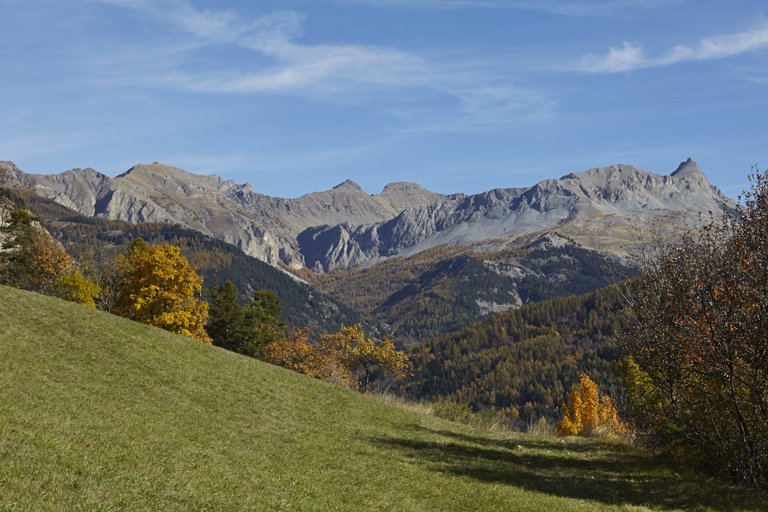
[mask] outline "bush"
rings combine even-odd
[[[768,478],[768,174],[752,176],[753,189],[745,195],[745,206],[711,221],[698,231],[688,230],[676,238],[655,237],[645,248],[645,276],[630,286],[628,295],[635,325],[620,341],[627,358],[619,366],[619,374],[627,390],[627,406],[639,426],[660,441],[669,451],[709,471],[754,485],[765,485]]]

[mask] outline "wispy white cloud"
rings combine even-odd
[[[166,158],[185,170],[205,174],[218,174],[223,167],[231,171],[245,172],[278,171],[295,171],[304,170],[311,167],[316,169],[334,167],[347,163],[360,161],[360,159],[392,144],[395,139],[391,137],[379,140],[375,143],[303,152],[296,152],[271,154],[246,151],[217,156],[205,155],[191,155],[187,153],[171,154]]]
[[[622,48],[611,48],[607,56],[602,57],[588,56],[583,59],[583,69],[593,72],[603,72],[612,73],[630,70],[643,66],[648,61],[644,55],[641,47],[625,42]]]
[[[501,66],[451,65],[430,62],[419,56],[393,47],[369,45],[310,45],[299,43],[306,17],[302,14],[291,11],[277,11],[251,19],[235,11],[198,10],[184,0],[157,2],[150,0],[93,0],[139,9],[209,44],[232,44],[251,51],[270,62],[249,68],[242,66],[222,71],[190,71],[189,67],[180,67],[142,79],[147,83],[197,92],[255,94],[260,93],[283,94],[299,94],[345,103],[363,101],[372,95],[389,98],[415,96],[430,91],[453,99],[452,115],[463,117],[458,124],[473,127],[508,122],[516,116],[526,115],[541,108],[548,101],[540,91],[529,91],[513,85],[510,75],[502,70]]]
[[[768,24],[755,30],[701,40],[697,46],[693,47],[682,45],[676,46],[660,57],[650,57],[646,56],[641,46],[626,42],[619,48],[611,48],[607,55],[600,56],[592,55],[584,56],[577,70],[598,73],[613,73],[667,65],[687,61],[696,61],[723,58],[768,47]]]
[[[680,3],[682,0],[602,0],[584,1],[574,0],[570,1],[546,0],[333,0],[333,3],[365,5],[374,7],[405,10],[445,10],[468,9],[510,9],[539,11],[570,16],[584,16],[606,14],[630,7],[635,7],[647,9],[660,6]]]
[[[153,16],[211,44],[220,43],[234,44],[268,58],[274,63],[271,67],[255,69],[239,69],[213,73],[176,71],[152,79],[157,83],[203,92],[286,92],[304,89],[331,91],[367,86],[386,85],[412,86],[418,85],[428,66],[418,57],[390,47],[363,45],[303,45],[296,42],[303,30],[304,14],[288,11],[277,11],[251,19],[233,11],[197,10],[184,0],[172,0],[160,3],[150,0],[93,0],[144,10]]]

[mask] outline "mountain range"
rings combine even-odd
[[[690,158],[669,175],[661,175],[624,164],[595,168],[540,182],[530,187],[497,189],[474,195],[433,193],[412,182],[389,183],[380,194],[369,195],[349,179],[328,191],[310,193],[294,199],[275,198],[254,192],[251,183],[240,185],[214,175],[200,176],[160,163],[137,165],[113,179],[88,167],[51,175],[27,174],[11,162],[0,162],[0,186],[27,189],[86,215],[135,222],[159,222],[179,224],[235,245],[248,254],[276,266],[282,264],[293,269],[309,268],[318,274],[355,265],[366,266],[394,256],[405,256],[440,245],[472,244],[494,239],[497,248],[527,235],[556,231],[586,248],[606,250],[619,254],[631,238],[631,225],[639,218],[655,217],[673,221],[736,205],[710,182],[696,163]]]

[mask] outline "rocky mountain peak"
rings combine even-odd
[[[705,177],[704,173],[701,170],[696,162],[689,157],[686,161],[680,163],[678,167],[671,175],[672,177],[679,178],[684,178],[693,176],[700,177]]]
[[[333,186],[333,190],[362,190],[360,186],[356,183],[349,179],[347,179],[342,183],[334,187]]]
[[[166,177],[177,177],[181,175],[188,175],[189,173],[181,169],[158,162],[155,162],[151,164],[138,164],[133,166],[123,173],[117,176],[117,178],[123,178],[138,174],[148,175],[157,174]]]
[[[59,181],[63,183],[69,183],[81,181],[88,183],[90,187],[96,187],[101,182],[105,180],[110,180],[107,176],[89,167],[85,168],[86,169],[78,168],[70,169],[59,175],[48,176],[48,179],[55,181]]]
[[[17,176],[21,171],[13,162],[7,161],[0,161],[0,187],[16,188],[21,186],[17,178]]]
[[[386,185],[381,193],[373,196],[378,201],[382,204],[391,208],[393,213],[398,214],[407,209],[414,206],[424,206],[441,202],[445,200],[446,196],[426,190],[417,183],[407,182],[393,182]]]

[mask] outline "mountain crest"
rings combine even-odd
[[[416,183],[402,181],[400,182],[395,182],[387,184],[382,191],[381,195],[396,193],[406,191],[421,191],[425,190],[422,186]]]
[[[680,163],[678,167],[671,175],[672,177],[679,178],[683,178],[693,176],[701,177],[702,176],[706,177],[699,167],[698,164],[689,157],[686,161]]]
[[[360,186],[356,183],[349,179],[348,179],[333,188],[333,190],[347,189],[354,190],[362,190]]]
[[[512,245],[522,237],[538,236],[554,229],[586,248],[601,248],[631,245],[627,229],[634,215],[674,219],[683,214],[720,210],[734,203],[709,183],[693,159],[687,159],[671,175],[662,175],[624,164],[568,174],[560,179],[548,179],[530,187],[498,189],[470,196],[462,194],[444,195],[429,191],[412,182],[389,183],[380,194],[369,195],[350,179],[327,191],[310,193],[296,199],[282,199],[253,193],[249,184],[239,185],[216,176],[200,176],[162,163],[138,164],[119,177],[110,178],[88,169],[53,175],[26,174],[9,162],[0,162],[0,183],[32,190],[84,214],[137,222],[166,222],[184,225],[238,246],[248,254],[274,265],[281,263],[297,269],[306,266],[320,272],[356,264],[368,265],[393,256],[412,254],[441,244],[468,245],[496,239]],[[563,242],[555,237],[548,239],[552,246]]]

